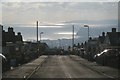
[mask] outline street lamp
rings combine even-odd
[[[41,41],[41,36],[43,33],[44,32],[40,32],[40,43]]]
[[[85,25],[83,26],[88,28],[88,41],[87,48],[88,56],[88,60],[90,60],[90,54],[88,50],[90,49],[88,49],[89,47],[89,26],[87,25]]]
[[[89,26],[87,25],[85,25],[83,26],[88,28],[88,41],[89,39]]]

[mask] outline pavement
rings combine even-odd
[[[103,66],[99,64],[95,63],[97,62],[92,62],[78,56],[74,55],[70,55],[71,58],[76,61],[80,64],[84,65],[84,66],[89,68],[90,69],[95,71],[106,76],[110,78],[118,78],[116,79],[120,78],[120,70],[118,69],[107,66]]]
[[[42,63],[44,63],[48,56],[40,56],[40,57],[33,61],[18,67],[13,69],[14,70],[10,70],[2,74],[2,78],[27,78],[28,77],[36,71],[39,66],[42,66]]]

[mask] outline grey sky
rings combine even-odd
[[[109,3],[103,2],[105,3],[93,2],[88,2],[90,3],[84,2],[74,2],[70,3],[66,2],[67,3],[57,2],[46,2],[38,3],[34,2],[28,3],[18,3],[14,2],[12,3],[3,3],[2,6],[2,10],[3,16],[2,14],[3,20],[3,24],[5,23],[9,24],[14,23],[20,24],[21,22],[22,24],[31,23],[29,24],[33,23],[38,20],[38,21],[45,22],[52,22],[50,23],[59,22],[75,20],[104,20],[117,19],[117,3],[111,2],[113,3]]]
[[[47,2],[118,2],[120,0],[0,0],[3,2],[44,2],[42,1]]]
[[[39,29],[44,32],[44,38],[49,39],[67,38],[71,38],[71,24],[74,24],[76,27],[76,34],[79,30],[79,28],[82,28],[84,24],[87,24],[91,26],[91,28],[100,28],[105,27],[106,23],[108,28],[110,27],[108,25],[117,25],[118,13],[118,7],[117,2],[8,2],[3,1],[2,6],[2,24],[5,25],[5,30],[8,26],[12,26],[15,27],[16,31],[21,30],[23,31],[21,31],[26,37],[23,38],[26,39],[31,38],[35,39],[35,32],[32,36],[28,34],[30,33],[29,31],[26,33],[25,29],[19,29],[22,28],[35,27],[36,23],[36,21],[39,21],[39,25],[44,25],[48,24],[57,25],[55,24],[70,25],[68,26],[60,26],[62,27],[57,26],[51,27],[47,26],[47,27],[45,26]],[[83,33],[83,35],[78,35],[81,36],[87,35]],[[95,1],[99,1],[101,0],[97,0]],[[98,34],[96,35],[97,37],[98,35]],[[21,1],[23,0],[19,0]],[[98,33],[100,34],[102,33]],[[27,36],[29,35],[29,37]],[[32,34],[32,31],[31,33]]]

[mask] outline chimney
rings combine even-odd
[[[92,40],[92,37],[90,37],[89,40]]]
[[[0,26],[2,29],[3,31],[3,26],[1,24]]]
[[[112,32],[116,32],[116,28],[112,28]]]
[[[20,31],[19,33],[18,31],[17,35],[21,35]]]
[[[104,37],[105,36],[105,32],[102,32],[102,36]]]
[[[8,32],[13,32],[13,28],[11,27],[9,27],[8,30]]]

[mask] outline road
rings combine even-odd
[[[94,71],[89,68],[88,68],[83,65],[72,59],[68,56],[64,55],[54,55],[52,56],[53,55],[49,56],[44,64],[29,78],[107,78],[107,77]]]

